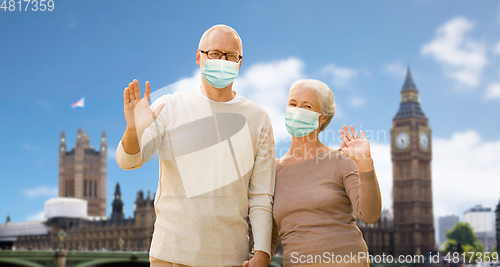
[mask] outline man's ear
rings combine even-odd
[[[238,71],[241,67],[241,63],[243,59],[241,58],[239,62]]]
[[[201,55],[201,51],[200,53],[198,49],[196,52],[196,64],[200,66],[201,66],[201,62],[202,60]]]

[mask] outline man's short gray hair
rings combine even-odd
[[[199,44],[198,49],[201,49],[206,46],[206,43],[211,32],[215,30],[219,31],[224,32],[234,33],[238,38],[239,39],[241,51],[240,50],[241,55],[243,55],[243,51],[242,42],[240,37],[236,31],[232,28],[226,25],[220,24],[213,26],[207,30],[205,31],[200,40]]]
[[[289,92],[290,92],[295,88],[300,87],[304,87],[309,88],[315,90],[318,96],[322,115],[327,116],[326,122],[320,126],[320,132],[324,130],[329,124],[334,115],[335,111],[334,95],[330,88],[324,83],[320,81],[312,79],[302,79],[294,82],[291,86]]]

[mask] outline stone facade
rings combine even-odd
[[[65,233],[65,237],[63,242],[65,250],[120,250],[143,251],[149,250],[156,217],[153,204],[155,198],[148,193],[145,198],[143,191],[139,191],[135,203],[134,218],[124,218],[123,210],[119,212],[112,211],[112,216],[108,219],[100,219],[96,218],[90,219],[68,218],[51,218],[43,223],[51,228],[48,233],[44,235],[36,235],[18,236],[16,241],[12,244],[19,249],[26,249],[47,250],[60,248],[61,244],[59,234],[62,229]],[[119,197],[122,209],[121,195],[115,192],[115,199]],[[120,248],[120,238],[124,242]],[[117,187],[119,191],[118,183]]]
[[[104,130],[101,135],[100,149],[96,150],[89,145],[89,136],[80,127],[77,132],[76,146],[69,151],[66,148],[66,136],[63,130],[61,134],[59,148],[59,197],[74,197],[86,200],[88,203],[88,215],[98,217],[106,217],[106,182],[107,160],[107,144]]]

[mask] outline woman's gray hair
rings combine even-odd
[[[294,82],[291,86],[289,92],[290,92],[295,88],[300,87],[304,87],[309,88],[315,90],[318,96],[322,115],[327,116],[326,122],[320,126],[320,132],[324,130],[329,124],[334,115],[335,111],[335,105],[333,92],[331,90],[326,84],[320,81],[312,79],[302,79]]]
[[[215,30],[222,32],[226,32],[233,33],[238,37],[240,44],[241,52],[240,50],[241,55],[243,55],[243,51],[242,42],[240,37],[236,31],[232,28],[226,25],[220,24],[213,26],[204,32],[200,40],[198,49],[201,49],[205,47],[206,45],[206,43],[211,32]]]

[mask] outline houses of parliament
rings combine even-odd
[[[134,207],[134,216],[130,218],[124,218],[124,205],[119,184],[115,185],[110,217],[106,217],[107,155],[107,145],[105,132],[101,133],[100,147],[98,151],[89,145],[89,135],[79,128],[77,132],[76,146],[69,151],[67,149],[65,132],[61,133],[59,145],[59,175],[58,198],[52,199],[45,203],[45,214],[46,220],[30,222],[12,223],[8,217],[5,224],[0,224],[0,249],[8,249],[14,247],[18,249],[30,249],[39,250],[56,249],[60,247],[60,239],[61,229],[64,233],[64,247],[68,250],[131,250],[142,251],[149,250],[155,219],[154,204],[154,196],[148,191],[146,197],[143,191],[137,192]]]
[[[89,137],[82,129],[78,129],[75,147],[67,151],[65,132],[61,133],[59,145],[59,202],[45,204],[47,220],[35,222],[12,223],[8,217],[5,224],[0,224],[0,249],[8,248],[55,249],[59,247],[61,229],[65,234],[64,245],[66,250],[94,250],[98,249],[117,250],[149,250],[155,221],[154,196],[148,191],[146,197],[142,191],[137,192],[133,218],[124,218],[122,194],[118,183],[115,187],[110,215],[107,218],[106,205],[107,146],[105,132],[101,134],[99,151],[89,146]],[[409,69],[400,92],[401,100],[390,130],[393,183],[393,215],[384,210],[379,221],[374,224],[366,224],[359,220],[355,221],[362,232],[371,255],[424,255],[436,251],[433,212],[431,167],[432,153],[431,127],[420,105],[419,93]],[[58,209],[67,205],[78,205],[83,210],[80,215],[70,216],[72,210],[58,213]],[[250,243],[253,242],[250,228]],[[47,211],[52,207],[55,211]]]

